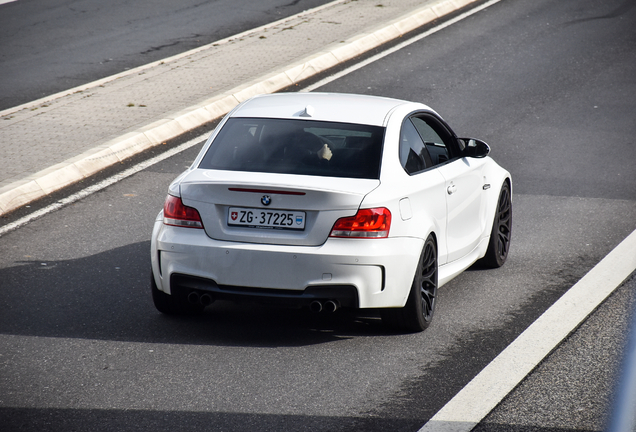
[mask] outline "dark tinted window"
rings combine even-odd
[[[231,118],[225,124],[206,153],[199,167],[207,169],[312,175],[336,177],[369,178],[375,179],[379,177],[384,127],[306,120],[247,118]]]
[[[431,158],[434,166],[445,162],[450,159],[449,151],[445,142],[431,125],[438,125],[431,120],[431,119],[427,122],[424,118],[414,117],[411,119],[419,134],[424,141]],[[448,142],[449,138],[446,139]]]
[[[410,174],[414,174],[432,166],[432,163],[424,143],[411,121],[407,119],[403,124],[401,129],[399,153],[400,161],[406,172]]]

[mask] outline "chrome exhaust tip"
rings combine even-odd
[[[209,294],[206,293],[206,294],[201,295],[199,299],[200,303],[204,306],[207,306],[214,302],[214,301],[213,297]]]
[[[324,303],[323,309],[325,313],[334,313],[339,307],[339,302],[336,300],[329,300]]]
[[[312,312],[317,313],[321,312],[323,310],[323,306],[321,302],[317,300],[315,300],[311,302],[309,307]]]
[[[199,303],[200,298],[198,293],[194,291],[193,291],[189,293],[187,297],[188,302],[192,304],[196,304]]]

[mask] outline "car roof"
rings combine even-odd
[[[278,93],[274,94],[256,96],[242,103],[229,115],[233,117],[302,119],[384,126],[388,115],[395,107],[411,103],[415,109],[431,109],[423,105],[396,99],[375,96],[332,93]]]

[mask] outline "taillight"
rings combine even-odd
[[[182,203],[181,198],[170,195],[168,195],[165,201],[163,219],[164,224],[169,225],[192,228],[204,228],[199,214],[197,210],[191,207],[187,207]]]
[[[343,218],[337,220],[329,237],[345,237],[368,238],[384,238],[388,237],[391,221],[391,214],[389,210],[385,208],[376,208],[372,209],[360,209],[355,216]]]

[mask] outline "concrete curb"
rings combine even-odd
[[[404,15],[383,26],[350,38],[342,43],[327,46],[323,51],[304,58],[300,62],[282,67],[272,73],[257,78],[182,111],[167,113],[164,117],[134,131],[111,140],[101,145],[4,188],[0,195],[0,215],[5,214],[33,201],[81,180],[143,151],[221,117],[241,102],[259,94],[272,93],[295,84],[397,38],[434,20],[466,6],[476,0],[440,0]],[[152,67],[154,63],[123,73],[127,75],[141,69]],[[66,91],[48,98],[58,97],[70,93]],[[84,89],[97,84],[92,83],[83,87]],[[340,3],[344,0],[340,0],[329,4]],[[303,14],[315,12],[318,8]],[[189,52],[175,57],[186,56]],[[196,50],[203,51],[208,46]]]

